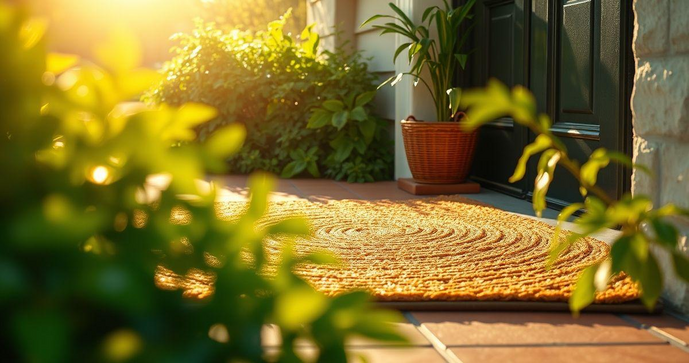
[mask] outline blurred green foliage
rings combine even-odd
[[[286,24],[285,31],[294,34],[298,34],[306,25],[307,14],[306,9],[307,1],[299,0],[253,0],[249,1],[243,0],[195,0],[203,11],[203,18],[208,21],[216,23],[223,30],[231,30],[237,28],[244,30],[255,31],[263,30],[267,24],[283,15],[288,9],[292,9],[292,21]]]
[[[468,117],[463,126],[468,130],[473,130],[499,117],[508,115],[518,123],[527,127],[537,135],[533,143],[526,146],[510,181],[515,182],[524,178],[528,160],[539,153],[538,172],[534,185],[533,206],[538,217],[546,207],[546,195],[557,167],[563,167],[579,181],[581,195],[586,198],[584,203],[576,203],[564,208],[558,217],[558,223],[551,243],[552,247],[548,264],[552,265],[562,253],[579,240],[606,229],[620,227],[622,234],[612,245],[610,257],[585,269],[579,279],[570,300],[570,308],[575,314],[594,301],[596,292],[604,290],[613,275],[625,273],[638,283],[642,293],[641,301],[650,309],[655,305],[663,289],[663,276],[652,248],[663,250],[672,257],[674,271],[684,282],[689,282],[689,260],[680,250],[678,229],[672,224],[672,218],[689,217],[689,211],[670,204],[655,209],[649,197],[642,195],[625,195],[618,201],[596,185],[598,172],[612,163],[618,163],[641,172],[650,173],[644,166],[635,164],[624,154],[600,148],[592,152],[588,160],[582,163],[569,157],[566,147],[550,130],[552,123],[547,114],[538,114],[534,97],[528,89],[518,86],[510,90],[498,80],[492,79],[485,89],[466,91],[462,98],[462,106],[469,108]],[[584,211],[573,221],[580,229],[562,238],[562,224],[580,210]]]
[[[399,319],[396,313],[372,309],[366,294],[357,291],[328,299],[292,273],[293,264],[333,262],[324,254],[295,256],[287,242],[271,277],[265,274],[268,263],[262,240],[270,234],[289,239],[310,232],[307,220],[295,218],[267,226],[257,223],[267,210],[267,197],[274,181],[264,173],[251,177],[251,203],[244,213],[223,221],[216,216],[216,185],[200,183],[207,171],[224,172],[226,157],[239,149],[246,130],[239,125],[221,128],[203,143],[186,143],[196,137],[194,127],[215,117],[217,110],[200,104],[146,106],[137,102],[125,102],[149,87],[158,73],[137,67],[141,54],[134,45],[136,38],[125,31],[115,32],[108,44],[99,44],[95,51],[99,66],[72,56],[44,53],[45,22],[30,19],[27,12],[4,3],[0,3],[0,131],[0,197],[3,207],[0,213],[0,336],[3,360],[39,362],[89,361],[299,361],[293,342],[301,338],[316,344],[318,361],[346,361],[344,343],[352,334],[387,340],[404,340],[385,322]],[[214,294],[202,299],[183,298],[181,292],[156,288],[153,280],[160,265],[182,276],[196,269],[215,276]],[[279,327],[279,351],[267,356],[262,347],[262,328],[269,323]],[[218,259],[211,266],[207,262],[211,255]]]
[[[359,54],[343,50],[318,52],[319,36],[310,25],[302,31],[297,41],[283,31],[290,17],[289,12],[280,19],[270,23],[267,30],[254,33],[235,29],[229,32],[218,30],[214,24],[198,22],[197,27],[192,33],[175,35],[179,45],[173,49],[175,56],[163,69],[164,79],[146,95],[145,100],[150,103],[167,103],[177,105],[187,102],[199,102],[217,107],[220,116],[198,127],[200,140],[204,140],[218,127],[236,122],[247,126],[247,139],[240,153],[230,160],[231,171],[244,173],[259,170],[281,173],[284,178],[307,173],[315,177],[324,176],[356,182],[391,179],[392,175],[392,146],[386,122],[371,114],[372,105],[368,101],[348,117],[326,127],[307,127],[309,118],[321,113],[324,102],[351,103],[354,97],[373,94],[375,78]]]

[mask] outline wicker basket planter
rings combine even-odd
[[[437,184],[446,184],[461,183],[465,181],[468,175],[474,155],[478,131],[468,133],[461,130],[459,122],[425,122],[416,120],[412,115],[401,122],[406,155],[414,180],[420,183]]]

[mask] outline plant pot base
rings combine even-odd
[[[445,184],[436,184],[422,183],[410,178],[400,178],[397,183],[399,188],[413,195],[440,195],[463,194],[472,194],[479,193],[481,188],[477,182],[467,181],[461,183]]]
[[[428,179],[411,178],[415,183],[424,184],[437,184],[435,185],[442,184],[462,184],[466,182],[466,179],[461,180],[457,179]]]

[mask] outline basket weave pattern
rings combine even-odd
[[[465,132],[460,129],[460,122],[418,122],[411,117],[401,122],[402,131],[407,159],[414,179],[419,183],[440,184],[460,183],[465,181],[469,173],[474,154],[478,132]]]

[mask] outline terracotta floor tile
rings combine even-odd
[[[322,202],[332,200],[358,199],[356,196],[344,190],[340,191],[328,191],[312,190],[306,189],[308,190],[301,191],[302,196],[313,201],[318,201]]]
[[[395,323],[398,332],[407,337],[409,341],[409,345],[419,347],[431,347],[430,342],[419,332],[415,326],[410,323]],[[385,345],[387,346],[392,345],[399,345],[399,343],[383,343],[366,338],[355,338],[347,342],[347,346],[359,348],[364,347],[379,347]]]
[[[244,202],[248,201],[249,197],[249,191],[241,191],[223,190],[218,200],[220,202],[232,201],[235,202],[237,201]],[[283,201],[301,200],[306,199],[294,193],[289,193],[277,191],[270,193],[269,200],[276,202]]]
[[[318,194],[309,195],[307,199],[314,202],[340,201],[343,200],[351,200],[353,199],[358,200],[358,198],[354,198],[351,194],[346,194],[344,193],[335,195],[331,193],[326,194],[322,193],[316,193]]]
[[[356,199],[356,195],[345,189],[343,189],[335,185],[336,186],[327,186],[317,187],[319,186],[313,187],[309,186],[305,187],[303,186],[294,188],[305,195],[314,194],[330,195],[333,194],[341,194],[343,193],[351,196]]]
[[[654,362],[671,363],[689,362],[689,354],[669,345],[659,345],[655,344],[645,345],[624,345],[590,346],[537,347],[472,348],[451,348],[452,352],[464,363],[487,363],[494,362],[503,363],[507,362],[514,363],[536,363],[540,362],[577,363],[649,363]]]
[[[447,346],[460,345],[530,344],[584,343],[601,342],[627,343],[634,342],[663,342],[658,338],[633,326],[612,314],[585,314],[576,319],[566,313],[529,313],[499,312],[420,312],[412,314]]]
[[[248,176],[240,175],[231,175],[227,176],[210,176],[209,180],[218,180],[223,186],[223,188],[220,200],[223,201],[244,201],[248,200],[249,194],[249,189],[247,186],[247,182]],[[298,190],[287,180],[277,180],[275,187],[271,194],[271,200],[276,201],[283,201],[288,200],[303,199]]]
[[[364,199],[386,199],[397,200],[416,199],[424,196],[415,196],[399,189],[395,182],[382,182],[362,184],[356,183],[349,183],[339,182],[340,186],[351,191]]]
[[[290,181],[286,180],[277,180],[276,184],[277,190],[288,190],[293,191],[297,190],[293,184]]]
[[[353,355],[351,361],[356,362],[381,363],[441,363],[445,361],[435,349],[431,348],[409,347],[411,348],[386,347],[381,348],[351,348],[346,351]]]
[[[433,348],[419,347],[368,347],[366,348],[356,347],[346,349],[348,356],[350,362],[385,363],[440,363],[445,362],[442,358]],[[316,359],[318,350],[315,348],[299,347],[295,349],[297,355],[304,361],[313,361]],[[277,357],[279,353],[279,349],[271,347],[264,348],[265,355],[268,359]]]
[[[689,323],[668,315],[664,314],[662,315],[629,315],[630,317],[643,324],[657,328],[685,342],[689,343]]]
[[[409,343],[383,342],[377,341],[362,337],[355,337],[346,342],[346,346],[359,349],[367,348],[396,347],[400,348],[413,347],[431,347],[430,342],[419,332],[415,326],[409,323],[394,323],[397,331],[408,338]],[[262,339],[262,345],[265,347],[279,347],[281,343],[279,328],[275,325],[267,324],[263,326],[261,333]],[[314,344],[306,340],[295,342],[297,347],[306,348],[315,348]]]
[[[240,187],[242,188],[246,186],[246,182],[249,176],[246,175],[210,175],[207,179],[213,180],[217,180],[221,182],[225,185],[229,187]]]
[[[338,188],[335,182],[331,180],[327,179],[290,179],[286,180],[296,187],[299,188],[307,188],[311,187],[322,188],[327,188],[329,187],[334,188]]]

